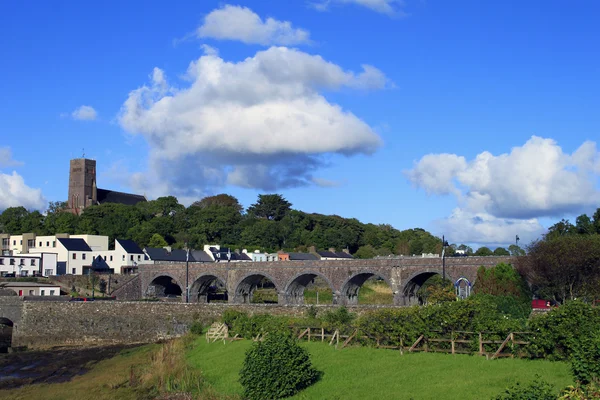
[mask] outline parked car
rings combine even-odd
[[[74,297],[69,300],[72,302],[87,302],[94,301],[94,298],[82,297]]]
[[[549,300],[539,299],[535,299],[534,301],[533,299],[531,304],[533,309],[547,309],[551,308],[551,301]]]

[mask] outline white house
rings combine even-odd
[[[12,276],[16,277],[39,276],[45,276],[56,275],[57,271],[57,253],[40,253],[38,254],[27,254],[5,255],[0,255],[0,276]]]
[[[0,289],[8,289],[12,290],[19,296],[60,296],[60,286],[56,285],[32,282],[0,282]]]

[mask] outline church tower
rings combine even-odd
[[[96,173],[96,161],[90,159],[80,158],[70,160],[69,186],[68,197],[68,208],[76,214],[80,214],[82,210],[91,205],[96,204],[97,200]]]

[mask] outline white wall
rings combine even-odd
[[[45,253],[43,254],[22,254],[10,256],[0,256],[1,263],[0,266],[0,274],[5,273],[14,274],[17,276],[32,276],[35,274],[41,274],[45,276],[56,274],[57,262],[57,254]],[[9,262],[14,259],[14,266]],[[47,270],[51,270],[49,274],[46,274]]]
[[[70,235],[70,238],[79,238],[84,240],[93,251],[108,251],[108,236],[92,235],[87,235],[84,234],[80,235]]]

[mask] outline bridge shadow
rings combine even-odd
[[[12,346],[13,322],[9,319],[4,317],[0,317],[0,353],[7,353],[9,348]]]
[[[190,289],[190,302],[207,303],[224,303],[228,302],[228,294],[225,283],[219,278],[217,276],[208,274],[201,276],[195,280]]]

